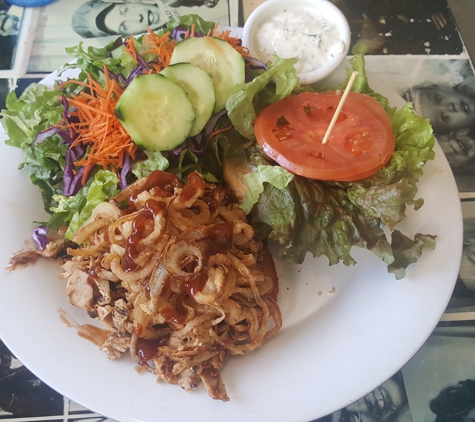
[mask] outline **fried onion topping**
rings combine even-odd
[[[265,243],[255,239],[253,230],[233,196],[224,188],[205,183],[198,173],[190,174],[185,185],[170,173],[155,171],[146,178],[137,181],[108,202],[100,204],[72,239],[80,247],[67,249],[71,259],[64,263],[61,278],[67,279],[67,291],[70,302],[107,324],[111,333],[101,347],[111,359],[117,359],[128,351],[139,366],[156,375],[158,380],[177,385],[190,392],[202,382],[211,398],[225,401],[229,400],[220,372],[229,356],[245,354],[260,347],[282,327],[282,317],[277,303],[278,281],[272,257]]]

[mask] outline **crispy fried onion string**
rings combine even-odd
[[[169,173],[157,171],[127,188],[109,202],[98,205],[91,216],[72,238],[80,247],[68,250],[72,258],[64,264],[62,278],[66,278],[69,301],[107,324],[111,332],[102,348],[112,360],[129,351],[138,366],[157,375],[158,380],[177,385],[190,392],[202,382],[213,399],[229,400],[219,372],[229,356],[245,354],[260,347],[282,327],[282,317],[276,301],[278,289],[275,267],[266,245],[254,238],[254,232],[230,193],[221,187],[205,184],[199,173],[192,173],[184,185]]]

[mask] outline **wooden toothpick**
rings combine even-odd
[[[353,71],[346,88],[341,98],[333,117],[322,141],[322,145],[326,143],[335,125],[342,108],[343,107],[350,92],[352,86],[358,74],[358,71]]]

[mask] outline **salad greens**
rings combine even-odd
[[[9,93],[6,99],[7,110],[2,111],[2,124],[9,137],[6,141],[7,145],[21,148],[26,160],[20,165],[20,169],[26,166],[30,167],[30,178],[33,184],[40,188],[45,206],[47,213],[53,201],[53,195],[60,193],[63,185],[62,178],[67,146],[62,144],[62,139],[58,136],[52,136],[39,143],[35,143],[37,134],[49,128],[50,125],[57,123],[62,119],[63,105],[57,100],[58,94],[42,85],[33,83],[18,99],[14,92]]]
[[[404,217],[406,206],[413,205],[416,210],[423,205],[423,198],[417,198],[417,183],[422,174],[422,168],[427,161],[434,158],[433,146],[435,142],[429,122],[414,113],[412,104],[408,103],[397,112],[388,106],[388,100],[369,87],[364,64],[365,45],[357,44],[353,50],[354,57],[350,61],[353,68],[348,70],[347,80],[338,89],[344,89],[353,70],[358,70],[358,76],[351,91],[368,94],[382,104],[390,118],[396,138],[395,150],[389,162],[373,176],[354,182],[326,182],[311,180],[295,175],[285,188],[274,186],[269,179],[257,188],[262,191],[249,216],[258,236],[262,238],[268,237],[282,244],[279,253],[282,259],[292,263],[302,263],[308,251],[315,257],[326,255],[331,266],[342,261],[345,265],[353,265],[355,261],[350,253],[352,246],[364,247],[371,251],[386,263],[388,270],[399,279],[405,277],[405,269],[421,255],[422,246],[435,248],[435,236],[417,234],[414,241],[394,229],[390,243],[384,232],[385,224],[392,230]],[[250,108],[260,104],[259,92],[248,90],[249,95],[244,96],[237,88],[235,94],[228,101],[235,109]],[[229,114],[233,124],[242,134],[251,138],[255,135],[248,130],[253,125],[255,113]],[[248,157],[255,166],[267,161],[265,154],[257,149]],[[267,93],[266,98],[274,98]]]
[[[9,138],[5,143],[22,149],[25,159],[19,168],[30,167],[32,182],[41,189],[45,208],[52,216],[46,224],[51,231],[68,224],[68,239],[90,215],[95,206],[116,194],[121,187],[158,169],[173,172],[182,180],[193,171],[199,171],[208,182],[223,181],[223,167],[230,156],[240,154],[257,170],[245,176],[247,192],[242,205],[258,237],[273,239],[280,244],[279,256],[290,263],[302,263],[308,251],[315,257],[326,256],[331,264],[353,265],[355,261],[350,253],[353,246],[366,248],[379,257],[398,280],[404,276],[407,266],[416,261],[424,247],[435,248],[435,236],[416,234],[414,241],[393,228],[404,218],[406,207],[412,205],[416,210],[424,203],[417,195],[417,186],[424,164],[434,157],[434,139],[429,122],[416,115],[410,102],[398,112],[388,106],[388,100],[369,87],[364,64],[365,47],[359,44],[354,47],[351,65],[359,73],[352,90],[370,95],[382,104],[390,118],[396,138],[396,148],[390,161],[373,176],[351,183],[316,181],[293,175],[277,165],[264,154],[255,141],[253,127],[257,115],[266,106],[303,90],[317,90],[313,87],[302,88],[293,66],[296,59],[276,59],[274,65],[268,64],[256,70],[247,69],[250,82],[235,87],[226,105],[226,112],[214,115],[201,134],[171,152],[157,152],[143,151],[126,169],[95,169],[84,186],[67,186],[78,171],[71,158],[71,141],[67,133],[50,128],[68,117],[68,96],[84,88],[74,84],[52,89],[33,83],[18,99],[13,92],[8,95],[2,121]],[[126,52],[123,41],[119,39],[102,48],[83,49],[82,43],[67,50],[78,61],[66,65],[59,73],[72,69],[79,69],[77,79],[84,82],[88,74],[101,85],[105,84],[104,67],[116,78],[126,84],[143,72],[156,57],[145,49],[142,36],[134,40],[139,57],[137,65]],[[159,36],[170,30],[179,41],[180,33],[194,25],[196,33],[205,34],[215,26],[193,14],[169,23]],[[393,230],[391,240],[386,237],[384,226]],[[345,88],[348,79],[339,88]]]
[[[50,207],[54,214],[48,224],[50,228],[56,229],[67,221],[69,222],[66,237],[70,238],[91,215],[93,210],[98,204],[107,200],[119,192],[118,186],[119,180],[116,174],[110,171],[104,170],[99,170],[86,184],[77,194],[68,197],[64,195],[54,195],[52,199],[58,203],[57,207]]]

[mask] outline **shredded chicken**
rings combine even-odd
[[[67,279],[67,293],[71,303],[104,322],[112,332],[101,347],[112,360],[129,351],[137,364],[156,375],[157,380],[180,386],[187,391],[195,389],[201,381],[212,398],[224,401],[229,400],[220,372],[228,357],[245,354],[260,347],[281,328],[282,320],[277,301],[278,285],[274,264],[266,245],[254,238],[254,232],[231,194],[220,186],[206,185],[199,174],[191,173],[185,186],[169,173],[157,171],[127,188],[109,202],[98,205],[72,239],[80,247],[67,249],[71,259],[64,263],[61,278]]]

